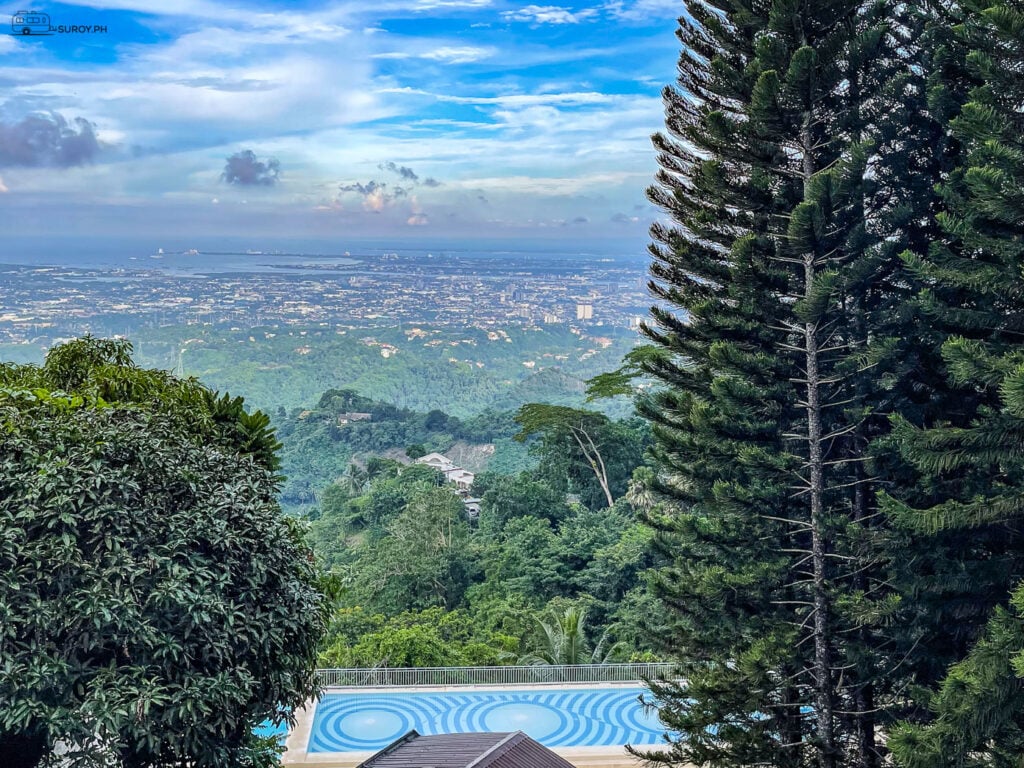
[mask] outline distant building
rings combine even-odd
[[[448,457],[438,453],[431,453],[416,459],[416,463],[424,464],[444,473],[458,468]]]
[[[453,483],[460,492],[468,491],[471,487],[475,478],[475,474],[458,466],[447,457],[438,453],[431,453],[414,460],[419,464],[423,464],[431,467],[442,473],[447,481]]]
[[[345,412],[337,415],[337,425],[344,425],[351,422],[372,421],[372,413],[354,412]]]
[[[356,767],[359,768],[490,768],[573,768],[572,764],[521,731],[510,733],[467,733],[424,736],[413,730]]]
[[[593,305],[590,303],[578,303],[576,307],[576,319],[581,320],[589,320],[593,318]]]
[[[475,474],[458,467],[456,467],[450,470],[444,471],[446,479],[453,483],[461,490],[466,490],[470,489],[475,478]]]

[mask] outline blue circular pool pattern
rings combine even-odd
[[[417,693],[332,693],[325,696],[317,706],[307,752],[312,753],[377,751],[413,729],[424,735],[473,732],[510,732],[520,730],[548,747],[649,745],[661,742],[664,731],[656,713],[645,708],[638,700],[645,688],[623,688]]]

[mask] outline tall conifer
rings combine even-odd
[[[898,761],[904,766],[1017,765],[1024,746],[1024,586],[1017,584],[1006,608],[1010,589],[1024,572],[1019,526],[1024,514],[1024,302],[1024,118],[1024,5],[1018,0],[966,0],[954,9],[962,15],[950,50],[963,50],[964,73],[948,70],[936,93],[956,92],[961,73],[972,86],[967,104],[951,122],[952,133],[964,146],[963,160],[942,186],[944,236],[925,254],[907,254],[908,267],[927,284],[919,305],[947,338],[941,349],[949,375],[968,403],[978,403],[966,422],[957,412],[924,422],[924,429],[908,418],[898,419],[896,437],[924,480],[922,487],[943,488],[946,498],[928,506],[888,498],[886,511],[910,528],[944,543],[954,537],[963,542],[948,571],[917,585],[920,594],[944,588],[942,577],[967,584],[976,598],[966,628],[976,633],[978,609],[991,612],[989,623],[967,657],[952,668],[931,704],[936,718],[930,726],[905,726],[892,740]]]
[[[675,618],[673,635],[660,639],[680,662],[685,683],[653,685],[666,724],[684,737],[656,757],[666,762],[726,765],[762,763],[796,767],[804,762],[800,747],[807,735],[795,678],[804,665],[794,629],[798,624],[796,599],[785,587],[795,558],[788,552],[800,518],[789,487],[797,461],[785,451],[784,427],[796,418],[788,383],[795,373],[789,360],[777,354],[790,275],[775,260],[778,225],[801,198],[799,180],[778,174],[777,167],[786,160],[785,136],[750,121],[759,76],[756,47],[767,20],[763,14],[726,3],[689,2],[680,26],[679,89],[665,90],[668,134],[655,137],[661,169],[650,199],[671,213],[675,227],[654,226],[652,290],[665,304],[653,309],[655,324],[646,331],[670,355],[651,357],[646,366],[666,386],[642,408],[654,425],[657,442],[654,451],[671,510],[650,520],[659,531],[658,544],[675,564],[657,574],[656,589]]]
[[[881,237],[868,235],[869,173],[886,85],[899,65],[885,2],[689,2],[679,31],[683,46],[678,90],[666,91],[668,135],[655,138],[662,170],[650,198],[672,214],[675,227],[654,227],[653,291],[669,306],[653,309],[656,324],[647,333],[671,356],[653,357],[647,367],[666,386],[643,407],[656,426],[656,456],[672,511],[652,520],[676,565],[662,572],[656,587],[678,620],[675,634],[664,641],[681,656],[683,683],[654,685],[668,725],[685,735],[662,758],[718,765],[877,764],[873,704],[863,699],[878,665],[860,662],[872,638],[856,638],[863,619],[840,600],[865,570],[857,557],[855,497],[866,497],[861,469],[867,442],[847,440],[862,427],[864,408],[853,358],[866,353],[865,328],[856,322],[885,258]]]
[[[669,512],[651,520],[675,565],[661,573],[656,587],[680,621],[667,644],[681,656],[684,684],[654,686],[668,724],[684,735],[663,758],[712,765],[880,765],[886,753],[877,733],[897,690],[916,680],[905,665],[906,651],[921,640],[889,627],[903,605],[893,590],[892,572],[901,540],[880,527],[875,490],[904,468],[890,456],[872,463],[872,445],[890,430],[888,414],[920,407],[936,384],[928,349],[915,342],[914,276],[898,257],[904,249],[920,247],[934,236],[935,183],[947,159],[940,126],[927,115],[926,50],[917,38],[929,18],[915,5],[883,2],[745,2],[689,3],[679,31],[683,46],[678,90],[666,91],[669,137],[656,137],[662,168],[650,198],[672,215],[674,226],[653,227],[653,290],[668,306],[654,307],[650,338],[669,355],[649,358],[646,368],[666,386],[643,406],[656,428],[655,462],[662,471]]]

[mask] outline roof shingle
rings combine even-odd
[[[520,731],[512,733],[470,733],[423,736],[414,729],[361,764],[357,768],[573,768],[570,763]]]

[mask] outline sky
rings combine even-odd
[[[680,0],[589,0],[573,5],[526,4],[493,0],[369,0],[365,2],[218,2],[214,0],[84,0],[60,4],[22,2],[0,9],[0,33],[13,32],[10,16],[25,8],[48,14],[51,35],[0,34],[0,224],[6,234],[34,240],[187,237],[290,238],[472,238],[515,239],[547,238],[582,248],[605,241],[644,243],[649,224],[658,214],[643,195],[657,168],[649,137],[664,124],[660,91],[674,76],[679,44],[674,35]]]

